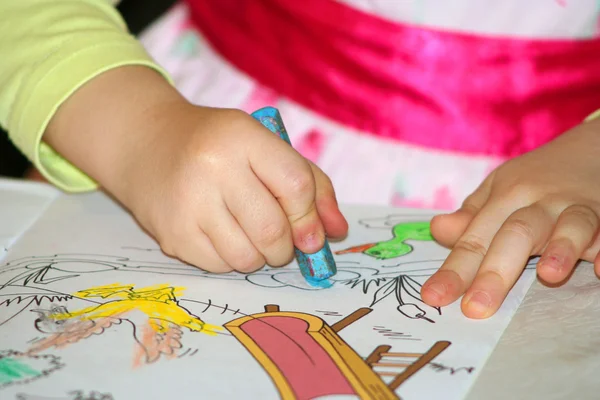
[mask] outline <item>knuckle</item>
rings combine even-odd
[[[198,147],[195,159],[199,167],[204,171],[218,171],[224,168],[230,162],[228,152],[225,146],[214,143],[209,146]]]
[[[268,248],[273,246],[282,240],[287,236],[288,232],[288,226],[282,221],[276,221],[264,225],[259,229],[258,245],[263,248]]]
[[[507,220],[505,227],[506,230],[523,238],[529,241],[533,240],[534,236],[534,230],[531,224],[525,220],[521,218],[516,217],[511,219]]]
[[[506,288],[508,289],[511,285],[507,284],[509,279],[506,275],[506,272],[504,268],[502,268],[496,267],[485,272],[486,275],[495,277],[492,279],[497,282],[499,281],[501,287]]]
[[[254,251],[247,251],[233,258],[231,262],[231,266],[234,270],[245,273],[249,272],[253,272],[261,268],[264,264],[264,260]]]
[[[307,194],[314,193],[315,189],[315,184],[314,177],[311,170],[307,167],[308,168],[299,168],[294,171],[286,176],[286,181],[288,182],[289,190],[292,195],[303,195]]]
[[[506,190],[504,195],[502,196],[505,201],[522,205],[527,205],[533,203],[540,198],[540,189],[534,185],[527,182],[515,182]]]
[[[461,210],[471,214],[475,214],[479,211],[479,207],[476,206],[473,202],[472,198],[468,197],[464,201],[461,206]]]
[[[574,217],[578,219],[590,229],[596,231],[599,223],[597,214],[590,208],[586,206],[580,205],[574,205],[567,208],[564,212],[565,216]]]
[[[469,234],[462,238],[455,244],[454,249],[462,250],[471,253],[484,257],[487,252],[487,248],[483,239],[477,235]]]

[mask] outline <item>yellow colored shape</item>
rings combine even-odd
[[[328,325],[321,319],[309,314],[293,312],[266,312],[243,317],[229,322],[224,325],[247,349],[262,366],[271,377],[279,392],[282,400],[290,400],[295,399],[295,395],[285,377],[276,365],[260,347],[242,330],[241,325],[251,320],[266,317],[290,317],[300,319],[308,323],[307,333],[326,351],[361,399],[388,400],[398,400],[399,398],[357,353]]]
[[[110,317],[118,318],[132,311],[138,311],[144,313],[150,320],[150,326],[158,332],[166,332],[169,328],[169,324],[185,327],[192,331],[201,332],[214,335],[216,330],[221,330],[218,326],[207,324],[189,312],[178,304],[176,296],[183,293],[184,288],[165,285],[158,285],[135,290],[133,285],[126,285],[113,284],[86,289],[75,293],[74,296],[82,298],[117,298],[105,303],[70,312],[62,316],[54,316],[55,319],[66,319],[77,318],[89,320]]]
[[[175,287],[163,284],[164,285],[157,285],[135,290],[133,285],[110,284],[79,291],[74,294],[74,296],[88,298],[93,298],[98,297],[103,298],[116,297],[129,300],[138,299],[149,299],[159,301],[171,300],[175,301],[177,297],[183,293],[184,288],[180,287]]]

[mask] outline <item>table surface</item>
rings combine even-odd
[[[557,288],[546,287],[536,280],[468,395],[467,400],[484,399],[488,400],[524,398],[529,399],[600,399],[600,282],[590,263],[581,263],[567,283]]]

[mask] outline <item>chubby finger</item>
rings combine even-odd
[[[600,278],[600,252],[598,253],[597,253],[596,257],[593,262],[594,264],[594,269],[596,276]]]
[[[306,253],[315,253],[323,247],[325,239],[325,231],[318,212],[315,201],[316,197],[316,184],[312,169],[308,162],[290,146],[272,133],[272,138],[264,138],[264,145],[253,147],[262,150],[250,155],[250,165],[258,178],[276,198],[287,217],[291,226],[293,242],[298,249]]]
[[[249,239],[244,231],[223,202],[214,206],[209,214],[205,216],[200,227],[207,235],[219,256],[234,270],[245,273],[252,272],[261,268],[265,264],[265,260]]]
[[[185,236],[182,240],[178,240],[173,248],[163,248],[163,251],[168,255],[179,258],[182,261],[205,271],[213,273],[226,273],[232,271],[232,267],[226,262],[225,262],[217,252],[211,241],[208,237],[200,228],[195,229],[190,229],[190,233]]]
[[[598,256],[600,253],[600,230],[599,230],[592,242],[592,243],[589,248],[586,249],[583,253],[581,257],[581,259],[592,263],[595,263],[598,258]]]
[[[254,174],[249,169],[248,172],[237,178],[244,185],[229,185],[229,191],[224,192],[224,198],[226,205],[245,233],[250,241],[269,265],[275,267],[285,265],[293,259],[294,253],[290,223],[277,200]]]
[[[438,271],[431,276],[423,285],[421,291],[422,298],[428,305],[436,307],[444,306],[453,302],[463,295],[472,282],[485,256],[494,236],[514,209],[501,201],[484,206],[454,245],[449,255]]]
[[[431,229],[432,235],[438,243],[447,248],[451,248],[463,234],[473,219],[477,214],[485,205],[489,197],[493,176],[490,176],[470,195],[464,200],[459,209],[449,214],[441,214],[434,217],[431,222]]]
[[[333,240],[339,240],[344,238],[348,232],[348,225],[347,221],[341,212],[338,203],[332,183],[329,177],[317,166],[313,163],[308,161],[312,169],[316,184],[316,198],[315,200],[317,211],[324,226],[325,231],[328,237]]]
[[[593,263],[596,275],[600,278],[600,228],[589,248],[585,250],[581,258],[586,261]]]
[[[494,314],[504,301],[508,293],[520,276],[530,256],[543,248],[551,234],[555,219],[538,202],[532,205],[518,210],[507,219],[495,236],[491,244],[475,278],[462,300],[462,311],[469,318],[486,318]]]
[[[541,279],[549,283],[559,283],[568,277],[577,262],[593,242],[597,234],[599,226],[599,220],[597,215],[591,208],[581,205],[572,205],[565,209],[559,217],[551,237],[537,265],[537,270]]]

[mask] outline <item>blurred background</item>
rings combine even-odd
[[[119,4],[118,8],[128,25],[132,34],[137,35],[146,27],[166,12],[168,8],[175,4],[177,0],[154,0],[150,1],[144,0],[124,0]],[[30,163],[11,143],[6,132],[0,128],[0,176],[11,177],[22,177],[30,167]]]

